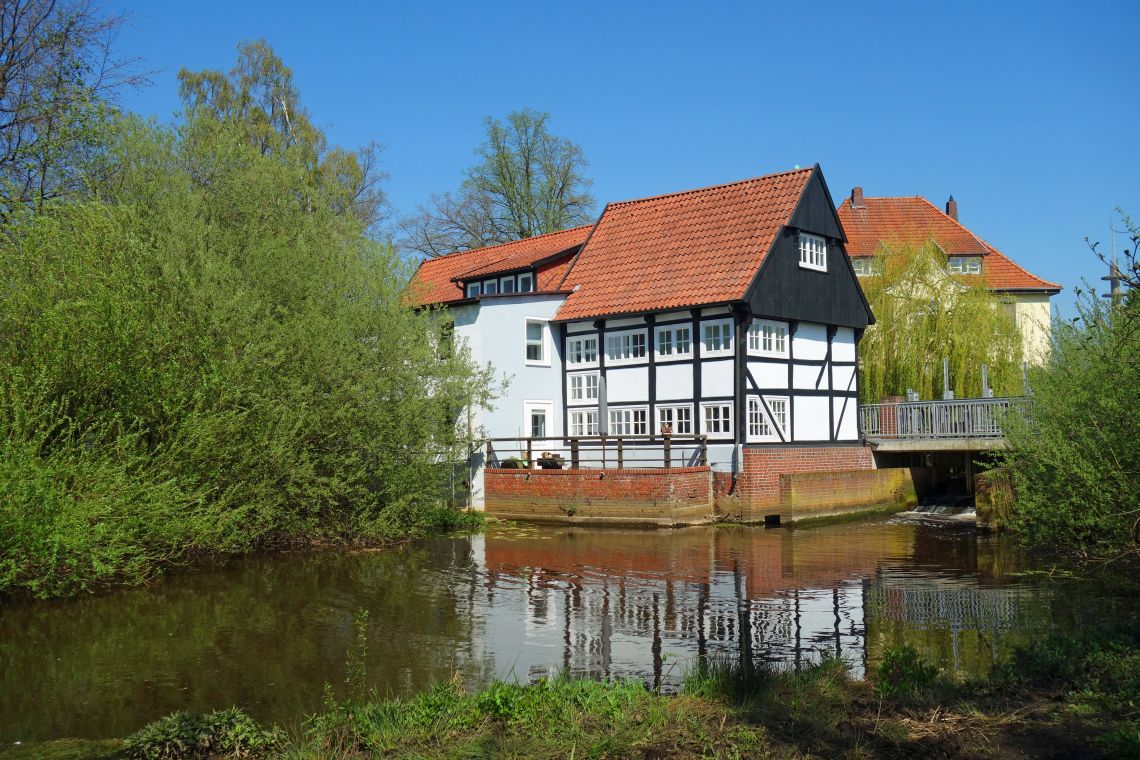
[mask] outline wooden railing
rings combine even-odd
[[[568,437],[500,437],[485,439],[487,466],[497,468],[536,469],[633,469],[708,466],[708,445],[706,436],[678,435],[596,435]]]
[[[869,440],[999,438],[1004,436],[1000,423],[1011,408],[1020,402],[1021,398],[983,398],[979,399],[944,400],[871,404],[860,406],[861,433]]]

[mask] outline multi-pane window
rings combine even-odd
[[[648,433],[647,426],[647,409],[643,408],[633,409],[609,409],[609,435],[644,435]]]
[[[748,349],[750,354],[783,357],[788,356],[788,332],[786,323],[757,320],[750,325],[748,335]]]
[[[787,397],[779,397],[765,396],[762,402],[759,396],[749,396],[747,400],[748,425],[747,430],[747,436],[750,441],[765,440],[777,440],[786,439],[788,401]],[[765,404],[771,413],[770,417],[764,408]]]
[[[691,356],[691,326],[669,326],[656,328],[656,348],[658,356],[665,358],[677,358]]]
[[[681,435],[689,435],[693,434],[692,421],[692,408],[688,406],[665,406],[657,408],[659,433],[664,431],[667,424],[672,434]]]
[[[799,236],[799,250],[800,258],[799,262],[801,267],[823,271],[827,269],[826,262],[827,246],[825,238],[802,232]]]
[[[471,283],[466,286],[466,296],[469,298],[478,297],[481,293],[481,283]]]
[[[645,331],[628,331],[606,334],[606,363],[617,363],[638,361],[646,358],[647,352],[647,336]]]
[[[982,268],[982,262],[981,257],[974,256],[968,257],[955,256],[948,259],[948,268],[951,273],[976,275],[981,274]]]
[[[533,275],[529,273],[518,274],[518,292],[529,292],[533,290]]]
[[[599,376],[596,372],[589,374],[569,375],[570,401],[576,401],[595,400],[598,398]]]
[[[598,410],[571,410],[569,414],[570,420],[570,436],[590,436],[598,434]]]
[[[732,415],[732,406],[730,402],[719,402],[715,403],[702,404],[701,408],[702,414],[702,433],[708,435],[727,435],[732,433],[731,419]]]
[[[543,409],[530,409],[530,433],[531,437],[545,437],[547,427],[547,410]]]
[[[720,320],[702,323],[702,354],[710,355],[731,353],[733,348],[733,323],[731,319]]]
[[[546,326],[543,321],[526,319],[526,359],[528,363],[544,363],[548,362],[546,347]]]
[[[592,364],[596,363],[598,358],[598,347],[596,334],[589,336],[567,337],[567,364],[570,366]]]

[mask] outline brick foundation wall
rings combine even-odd
[[[786,522],[806,517],[855,511],[897,503],[901,505],[908,498],[913,499],[913,487],[907,470],[876,470],[870,448],[863,446],[772,448],[744,448],[743,465],[735,484],[729,472],[714,472],[714,491],[718,514],[744,521],[763,521],[767,515],[778,515]],[[819,477],[796,477],[816,473]]]
[[[609,522],[631,524],[676,525],[710,521],[715,517],[710,467],[613,470],[545,470],[486,469],[484,473],[484,501],[486,514],[505,519],[568,522]]]

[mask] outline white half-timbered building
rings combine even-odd
[[[512,377],[507,394],[490,410],[477,410],[474,422],[492,437],[642,435],[669,431],[676,436],[708,436],[708,459],[714,470],[740,468],[747,449],[861,446],[857,420],[859,338],[873,318],[845,250],[845,236],[819,165],[733,183],[607,205],[595,224],[494,247],[461,252],[423,262],[413,282],[411,295],[419,305],[447,304],[457,337],[467,341],[477,359]]]

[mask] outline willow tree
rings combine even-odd
[[[1020,333],[1013,316],[1001,298],[988,289],[983,276],[954,274],[947,270],[945,254],[931,242],[921,246],[884,245],[873,261],[873,275],[860,280],[877,322],[867,330],[860,345],[861,394],[865,402],[876,402],[885,396],[902,395],[910,388],[926,399],[940,397],[943,390],[943,358],[949,359],[951,388],[958,397],[980,397],[982,390],[982,365],[987,365],[989,382],[996,395],[1018,395],[1022,389],[1022,350]]]

